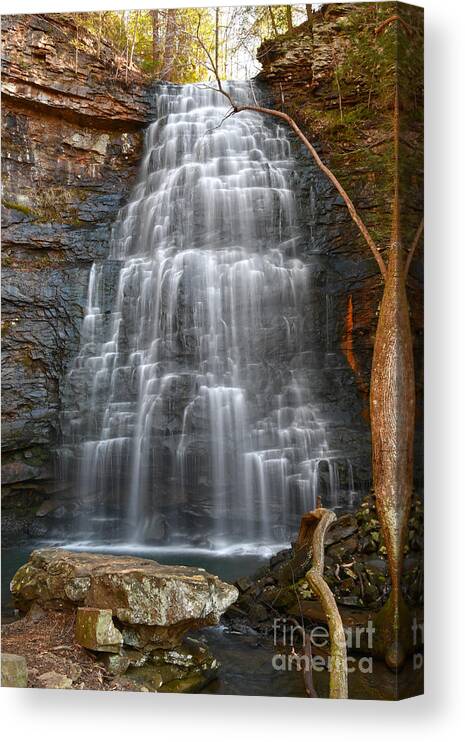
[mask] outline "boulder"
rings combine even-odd
[[[2,653],[1,656],[1,683],[2,687],[12,687],[23,688],[27,687],[28,675],[26,660],[23,656],[14,654]]]
[[[123,675],[129,667],[131,663],[129,657],[123,654],[107,654],[102,661],[103,664],[108,673],[112,675]]]
[[[66,551],[61,549],[41,549],[33,552],[28,562],[17,571],[11,583],[11,590],[16,607],[26,611],[35,603],[50,609],[72,609],[80,607],[109,610],[123,636],[124,643],[139,648],[149,645],[169,648],[178,645],[187,631],[218,623],[221,615],[238,598],[238,589],[200,568],[162,565],[152,560],[130,557]]]
[[[203,642],[188,638],[180,646],[170,650],[156,650],[151,653],[147,662],[142,665],[129,667],[128,676],[139,685],[141,684],[152,691],[169,692],[197,692],[217,677],[219,664],[209,651],[207,646]]]
[[[325,545],[330,546],[343,540],[348,538],[357,532],[358,528],[356,519],[354,515],[348,513],[343,515],[342,515],[333,523],[328,532],[325,539]]]
[[[121,633],[115,626],[113,622],[111,609],[88,608],[80,607],[77,611],[75,629],[75,638],[77,643],[88,649],[106,652],[113,652],[117,653],[123,642],[123,637]]]

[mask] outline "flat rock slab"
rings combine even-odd
[[[125,556],[104,555],[95,553],[73,552],[55,548],[35,550],[31,555],[29,561],[18,570],[11,582],[11,590],[16,606],[26,611],[35,603],[47,608],[59,609],[74,608],[79,606],[111,609],[113,617],[127,626],[133,626],[142,629],[152,627],[166,628],[179,626],[183,633],[190,629],[218,623],[220,617],[238,597],[238,589],[200,568],[162,565],[152,560]]]

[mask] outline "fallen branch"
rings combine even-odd
[[[312,547],[312,555],[313,563],[311,568],[306,574],[306,578],[311,588],[318,598],[324,610],[328,624],[330,639],[330,688],[329,697],[343,699],[348,697],[347,662],[347,656],[345,634],[343,624],[334,596],[324,578],[324,545],[326,532],[331,523],[336,519],[335,512],[320,508],[312,512],[317,524],[313,532]]]

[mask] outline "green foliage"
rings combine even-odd
[[[394,82],[396,78],[395,71],[397,56],[396,49],[398,28],[395,24],[382,33],[376,34],[376,30],[383,22],[396,13],[396,3],[369,3],[358,8],[341,21],[344,31],[349,43],[341,61],[336,57],[335,61],[343,92],[346,79],[352,86],[355,80],[360,89],[366,93],[366,104],[369,109],[378,100],[380,108],[384,108],[388,98],[392,99]]]

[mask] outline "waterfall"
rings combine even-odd
[[[200,85],[164,85],[157,90],[157,120],[148,127],[138,182],[114,224],[108,260],[92,265],[79,353],[68,375],[62,458],[67,460],[78,496],[87,507],[82,529],[95,537],[141,544],[170,543],[202,543],[216,549],[235,542],[273,544],[287,539],[301,512],[314,508],[318,494],[331,506],[339,504],[341,466],[352,489],[350,463],[328,445],[327,425],[312,395],[311,375],[304,358],[313,321],[307,305],[312,289],[309,267],[298,254],[306,238],[299,225],[291,135],[285,126],[250,111],[227,117],[226,100],[216,91]],[[248,84],[230,84],[229,90],[237,99],[250,95]]]

